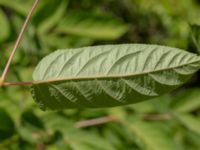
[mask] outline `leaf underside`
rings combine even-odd
[[[122,45],[112,45],[88,47],[76,49],[59,50],[47,56],[39,63],[34,72],[33,76],[34,82],[31,89],[34,98],[41,108],[45,110],[46,108],[54,110],[69,108],[96,108],[111,107],[131,104],[157,97],[174,89],[186,82],[200,67],[200,57],[198,56],[179,49],[156,45],[134,44],[124,44]]]

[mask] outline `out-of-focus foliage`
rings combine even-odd
[[[68,110],[56,112],[42,112],[35,104],[32,99],[27,87],[22,86],[5,88],[0,89],[0,149],[12,150],[35,149],[41,150],[46,149],[54,150],[58,149],[81,150],[108,150],[125,149],[141,150],[145,149],[152,150],[162,149],[171,150],[195,150],[200,149],[200,86],[199,72],[188,83],[178,90],[168,95],[146,102],[123,107],[93,110],[84,109],[78,110]],[[53,50],[61,48],[72,48],[93,45],[123,43],[149,43],[166,45],[186,49],[189,51],[196,52],[198,46],[194,40],[199,41],[199,31],[195,28],[190,27],[191,24],[200,24],[200,2],[197,0],[147,0],[100,0],[96,1],[92,0],[42,0],[29,25],[20,48],[16,55],[9,74],[8,81],[27,81],[32,80],[32,72],[35,66],[42,57]],[[34,0],[0,0],[0,73],[9,55],[26,15]],[[101,125],[80,129],[75,128],[76,123],[81,120],[96,118],[109,115],[114,116],[119,120]]]
[[[191,34],[193,42],[196,47],[198,51],[199,54],[200,52],[200,25],[194,24],[195,25],[191,25]]]
[[[0,33],[1,37],[0,35],[0,42],[2,42],[8,38],[9,34],[9,29],[10,31],[9,26],[8,19],[6,17],[3,11],[1,9],[0,12],[0,22],[1,26]]]

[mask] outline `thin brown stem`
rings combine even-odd
[[[88,120],[81,121],[76,123],[75,127],[78,128],[84,128],[92,126],[104,124],[110,122],[114,122],[118,120],[118,118],[112,115],[108,116],[104,116],[106,117],[97,118]]]
[[[113,115],[108,115],[110,116],[106,116],[98,118],[87,120],[80,121],[75,124],[75,127],[78,128],[85,128],[98,125],[105,124],[111,122],[125,122],[123,121],[117,117]],[[142,114],[141,117],[143,120],[152,121],[167,121],[173,118],[171,116],[170,114]]]
[[[19,46],[23,36],[26,28],[34,11],[36,8],[40,0],[35,0],[35,1],[30,11],[27,16],[22,28],[16,42],[11,54],[6,65],[6,66],[0,79],[0,86],[4,85],[4,82],[6,78],[8,72],[12,61],[17,49]]]

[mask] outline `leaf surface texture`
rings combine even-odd
[[[32,88],[32,93],[34,98],[39,104],[42,109],[49,108],[54,110],[68,108],[93,108],[110,107],[130,104],[150,99],[161,95],[168,92],[181,85],[189,79],[192,74],[200,68],[200,57],[198,56],[179,49],[155,45],[133,44],[124,44],[122,45],[111,45],[88,47],[76,49],[59,50],[47,56],[39,63],[34,72],[33,75],[34,82]]]

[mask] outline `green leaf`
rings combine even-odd
[[[56,2],[58,6],[56,10],[50,13],[50,16],[45,19],[46,20],[41,21],[39,25],[38,30],[41,33],[45,33],[50,30],[57,24],[58,24],[59,20],[61,20],[64,15],[64,13],[66,9],[68,2],[68,0],[66,0],[60,1],[58,4],[58,1],[54,0],[54,2]],[[45,4],[42,8],[40,13],[45,13],[44,12],[43,10],[46,8],[48,8]],[[51,6],[56,6],[52,4],[51,4]],[[49,1],[47,1],[48,3],[46,4],[49,4]],[[52,11],[51,8],[50,11]],[[40,15],[42,14],[38,14]],[[36,17],[38,17],[37,15]]]
[[[176,88],[186,82],[190,76],[200,68],[200,57],[182,50],[163,46],[136,44],[126,44],[122,45],[113,45],[90,47],[76,49],[62,50],[57,51],[44,58],[35,69],[33,76],[34,81],[32,88],[32,93],[34,98],[38,103],[42,109],[49,108],[55,110],[55,109],[74,108],[90,108],[109,107],[125,105],[139,102],[157,97]]]
[[[0,0],[0,5],[2,5],[6,7],[10,8],[19,13],[25,16],[30,8],[32,3],[33,3],[32,1],[28,0],[9,0],[11,1],[4,0]],[[23,6],[22,4],[23,2]]]
[[[199,54],[200,52],[200,25],[194,24],[195,25],[191,25],[192,34],[192,38],[193,42],[195,45],[198,51]]]
[[[73,126],[76,124],[63,116],[55,113],[51,113],[44,116],[43,121],[46,125],[46,127],[48,130],[48,131],[52,133],[53,132],[60,131],[58,132],[62,133],[63,141],[67,141],[67,145],[65,142],[64,144],[69,146],[70,147],[75,150],[88,150],[92,149],[99,150],[114,150],[113,145],[111,144],[105,139],[96,133],[97,132],[87,131],[87,132],[80,129],[77,129]]]
[[[59,35],[53,34],[46,34],[45,36],[45,34],[40,36],[43,46],[46,47],[58,48],[59,46],[59,48],[78,47],[90,45],[95,41],[92,39],[76,36],[64,36],[64,37]]]
[[[37,143],[45,140],[48,139],[47,135],[46,135],[44,126],[42,122],[31,110],[28,110],[23,112],[20,120],[20,125],[17,129],[19,134],[22,139],[29,142],[30,143]]]
[[[5,15],[3,11],[0,9],[0,26],[1,24],[0,33],[0,42],[5,41],[8,37],[10,33],[10,30],[8,20]]]
[[[188,89],[183,91],[174,98],[171,104],[172,109],[176,110],[174,111],[183,112],[188,112],[193,111],[199,108],[200,108],[200,88],[191,88],[193,89]]]
[[[74,35],[87,37],[95,39],[110,40],[118,39],[120,37],[127,31],[128,27],[128,26],[117,19],[113,17],[109,17],[104,15],[98,15],[93,13],[75,12],[71,12],[63,19],[55,30],[56,30],[56,32],[69,34]]]
[[[175,116],[181,123],[182,124],[191,131],[192,131],[197,134],[200,135],[200,120],[192,115],[188,113],[185,113],[181,114],[175,114]]]
[[[100,136],[94,132],[90,132],[88,131],[86,132],[78,130],[74,130],[73,132],[69,132],[68,134],[64,135],[65,136],[64,138],[68,141],[71,148],[75,150],[103,150],[114,150],[115,148],[105,139]]]
[[[161,113],[161,112],[165,113],[168,109],[169,101],[170,103],[170,98],[169,94],[165,95],[162,95],[164,96],[158,97],[157,98],[150,100],[152,101],[146,101],[139,103],[136,104],[131,107],[135,110],[133,111],[136,111],[138,113],[143,113],[143,114],[159,112]]]
[[[14,123],[12,119],[9,115],[4,109],[0,108],[0,121],[1,119],[0,128],[0,141],[7,139],[5,138],[9,138],[14,134],[15,128]]]
[[[161,150],[159,149],[166,150],[177,150],[177,146],[172,139],[170,134],[162,124],[158,123],[147,122],[136,120],[135,121],[131,121],[127,122],[126,120],[126,125],[135,136],[136,139],[141,147],[141,149],[154,150]]]
[[[38,26],[39,30],[43,32],[43,31],[48,29],[52,27],[59,22],[59,20],[64,14],[64,12],[68,4],[68,0],[56,1],[58,0],[43,0],[45,1],[41,1],[40,6],[39,4],[36,12],[33,17],[33,21],[36,26]],[[44,28],[47,27],[46,29]]]

